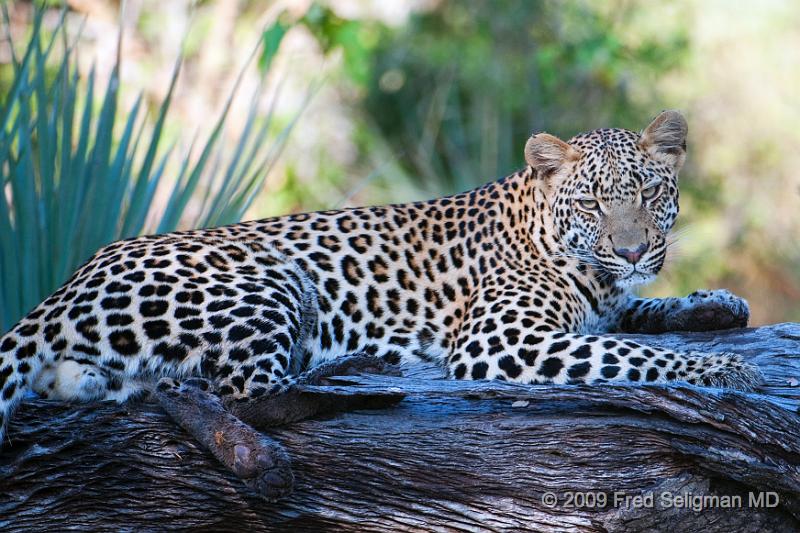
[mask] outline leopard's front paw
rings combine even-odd
[[[707,331],[746,327],[750,316],[749,304],[743,299],[723,289],[710,291],[702,290],[696,291],[681,300],[681,304],[671,315],[671,325],[670,329],[678,331]]]
[[[302,374],[298,380],[299,383],[306,384],[323,384],[326,378],[333,376],[339,376],[363,374],[381,374],[394,376],[398,376],[402,375],[398,367],[394,365],[387,363],[383,359],[365,354],[351,354],[330,361],[322,364]]]
[[[757,366],[745,360],[739,355],[731,353],[720,353],[701,356],[695,364],[689,363],[687,370],[689,374],[687,381],[695,385],[736,389],[744,391],[753,391],[765,383],[764,376]]]

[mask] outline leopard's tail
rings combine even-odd
[[[45,343],[43,330],[44,322],[41,318],[43,310],[35,310],[15,325],[13,329],[0,338],[0,449],[3,445],[10,417],[26,391],[30,389],[46,363],[51,363],[53,358],[53,350]]]

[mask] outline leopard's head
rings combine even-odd
[[[668,246],[667,235],[674,225],[678,212],[678,173],[685,159],[687,127],[684,117],[676,111],[664,111],[641,133],[620,129],[601,129],[578,135],[566,142],[544,133],[531,136],[525,147],[526,160],[533,169],[537,186],[543,190],[550,206],[556,236],[564,245],[565,253],[593,266],[600,272],[611,277],[618,286],[625,287],[651,282],[663,266]]]

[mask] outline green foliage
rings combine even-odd
[[[314,2],[298,23],[305,25],[315,36],[326,53],[338,47],[343,51],[345,73],[355,82],[362,85],[367,82],[368,70],[370,60],[369,49],[365,46],[366,42],[365,22],[355,20],[348,20],[340,18],[331,9]]]
[[[345,75],[359,86],[365,86],[369,80],[372,53],[378,36],[375,31],[376,24],[361,20],[354,20],[341,18],[328,7],[317,2],[312,2],[304,14],[291,25],[304,26],[316,39],[325,55],[335,50],[341,50],[343,57],[343,67]]]
[[[259,68],[263,74],[268,72],[273,59],[279,48],[282,40],[289,27],[280,17],[268,28],[262,33],[263,49],[259,59]]]
[[[253,97],[244,129],[229,155],[220,138],[236,89],[231,93],[223,111],[196,156],[191,149],[175,164],[177,175],[170,193],[165,174],[172,166],[171,150],[162,150],[164,126],[181,64],[177,62],[167,95],[152,125],[143,115],[140,96],[123,119],[118,108],[121,63],[117,60],[106,86],[99,95],[94,69],[84,81],[78,73],[74,51],[69,45],[63,16],[53,34],[46,38],[42,23],[43,12],[37,9],[29,43],[21,57],[13,56],[13,79],[0,111],[0,212],[0,330],[5,331],[24,314],[55,290],[88,257],[104,244],[150,231],[170,232],[182,225],[199,227],[237,222],[252,202],[295,122],[291,121],[273,139],[271,129],[272,110],[265,118],[257,114],[258,91]],[[262,66],[267,69],[283,34],[272,34],[262,55]],[[158,190],[168,194],[158,209]],[[186,210],[192,201],[192,215]]]
[[[506,0],[491,2],[461,1],[442,2],[435,10],[412,17],[409,24],[396,30],[385,28],[376,53],[366,109],[390,143],[398,149],[409,173],[435,193],[467,189],[509,172],[522,164],[522,148],[531,131],[547,131],[565,137],[604,124],[640,129],[659,107],[657,102],[637,100],[631,91],[631,80],[665,73],[680,63],[685,54],[688,38],[679,30],[627,38],[625,19],[635,13],[628,4],[616,2],[604,12],[597,3]]]

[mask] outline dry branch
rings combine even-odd
[[[283,421],[295,420],[314,413],[316,417],[265,431],[290,455],[296,484],[292,495],[272,504],[261,498],[172,421],[157,404],[67,406],[38,401],[24,405],[10,426],[11,445],[0,451],[0,530],[149,530],[199,528],[218,530],[368,531],[407,530],[474,531],[792,531],[800,528],[800,324],[784,324],[767,327],[711,333],[666,334],[647,338],[648,343],[708,351],[734,351],[760,365],[769,383],[758,395],[691,387],[559,386],[524,386],[500,382],[461,382],[437,379],[435,368],[405,368],[405,376],[362,375],[320,380],[295,390],[295,405],[306,405]],[[660,494],[743,497],[741,507],[730,509],[709,505],[701,511],[661,505]],[[749,493],[777,493],[777,507],[750,507]],[[654,508],[625,506],[624,496],[655,494]],[[591,492],[596,500],[574,508],[566,505],[569,492]],[[542,501],[548,491],[559,499],[552,508]],[[355,407],[384,407],[380,409],[334,413]],[[607,505],[596,505],[603,494]]]

